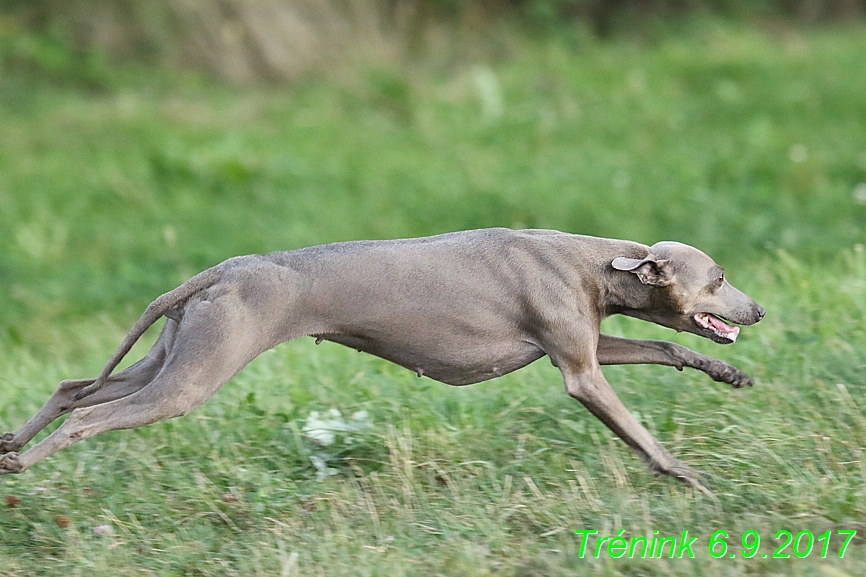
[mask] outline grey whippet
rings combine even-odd
[[[348,242],[230,259],[201,273],[151,303],[96,379],[62,381],[42,409],[18,431],[0,436],[0,473],[19,473],[62,448],[105,431],[132,428],[184,415],[201,405],[255,357],[282,342],[303,336],[336,342],[384,358],[433,379],[452,385],[466,385],[505,375],[546,355],[562,373],[565,389],[642,457],[652,471],[696,483],[698,474],[669,454],[627,410],[601,373],[600,365],[643,363],[694,368],[735,387],[753,384],[749,377],[731,365],[670,342],[618,338],[598,333],[602,319],[617,312],[724,343],[734,343],[740,329],[728,323],[751,325],[762,319],[765,310],[726,281],[723,269],[700,250],[676,242],[661,242],[649,247],[638,243],[539,230],[485,229],[414,239]],[[154,346],[140,361],[115,375],[110,374],[140,336],[162,316],[168,317]],[[70,411],[68,419],[49,436],[19,456],[17,452],[51,421]]]

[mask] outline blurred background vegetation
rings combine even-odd
[[[54,322],[124,308],[129,319],[150,297],[232,254],[275,250],[349,238],[409,236],[482,226],[546,227],[646,241],[673,238],[697,244],[723,261],[740,261],[781,248],[820,262],[863,240],[866,201],[860,202],[866,159],[863,125],[863,0],[671,1],[518,0],[513,1],[237,0],[4,1],[0,14],[0,280],[1,332],[19,343],[55,339]]]
[[[0,332],[17,342],[56,341],[55,322],[123,308],[126,322],[154,295],[228,256],[352,238],[420,235],[481,226],[547,227],[645,241],[674,238],[700,246],[724,262],[742,262],[781,248],[819,263],[864,240],[866,161],[863,98],[865,92],[863,0],[664,1],[527,0],[523,1],[227,0],[162,0],[145,3],[124,0],[6,1],[0,7],[0,252]]]
[[[579,26],[588,34],[603,37],[619,33],[646,34],[655,24],[706,15],[735,19],[786,18],[805,23],[852,20],[862,17],[866,8],[864,0],[385,0],[157,0],[145,3],[128,0],[8,0],[3,4],[5,33],[22,29],[40,35],[7,51],[7,66],[18,64],[58,72],[79,60],[147,63],[208,72],[219,78],[239,84],[261,81],[284,82],[321,74],[323,69],[342,68],[361,60],[394,62],[455,43],[454,28],[478,41],[476,34],[490,29],[491,23],[507,18],[531,29],[562,29]]]

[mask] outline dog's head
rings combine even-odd
[[[642,284],[651,287],[650,306],[639,310],[629,310],[627,314],[677,330],[690,332],[722,344],[729,344],[735,342],[740,330],[736,325],[753,325],[764,317],[765,310],[749,297],[728,283],[723,269],[708,256],[696,248],[676,242],[660,242],[650,247],[651,253],[642,259],[620,257],[613,260],[611,264],[614,269],[634,274]]]

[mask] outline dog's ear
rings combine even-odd
[[[639,259],[620,257],[613,260],[611,264],[614,269],[633,273],[638,277],[643,284],[660,287],[667,286],[671,281],[673,274],[671,260],[658,260],[654,255],[650,254],[645,259]]]

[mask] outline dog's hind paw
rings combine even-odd
[[[13,442],[14,442],[15,435],[12,433],[4,433],[0,438],[0,454],[4,453],[18,450],[19,447],[15,446]]]
[[[0,457],[0,475],[5,474],[15,474],[19,473],[23,470],[23,466],[20,461],[18,453],[10,452]]]

